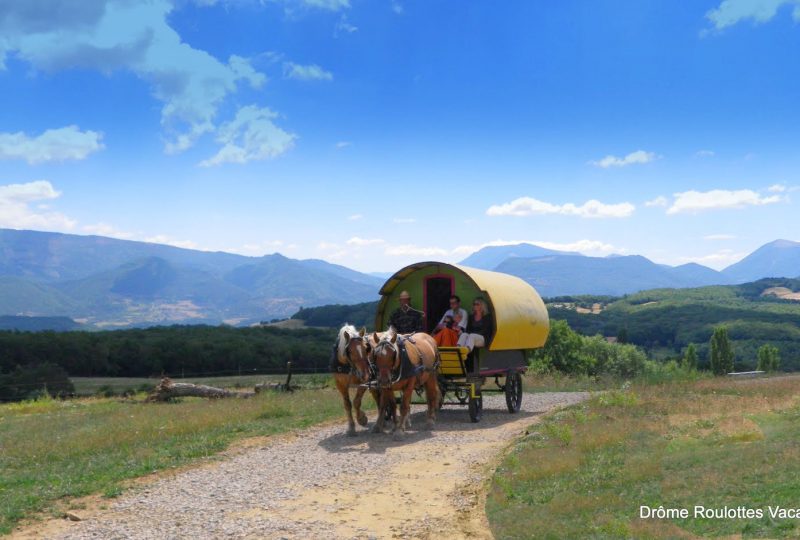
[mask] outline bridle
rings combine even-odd
[[[400,381],[401,374],[400,365],[401,361],[400,356],[400,351],[399,347],[386,338],[382,338],[371,353],[372,360],[370,363],[375,366],[377,371],[377,358],[378,354],[383,352],[386,347],[390,348],[394,357],[394,359],[391,371],[397,373],[397,377],[394,381],[390,381],[389,385],[380,385],[380,381],[377,381],[381,388],[387,388]]]
[[[365,343],[365,337],[358,335],[350,337],[344,348],[345,350],[345,357],[350,367],[351,371],[355,373],[359,380],[363,381],[365,375],[362,371],[357,365],[351,356],[351,352],[350,348],[351,342],[356,340]],[[369,357],[366,358],[369,364]],[[367,348],[365,345],[365,349]]]

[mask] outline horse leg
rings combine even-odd
[[[406,425],[410,411],[410,404],[413,391],[414,389],[413,380],[412,378],[410,383],[406,385],[403,391],[401,409],[401,417],[399,423],[400,431],[395,431],[394,436],[396,440],[400,440],[405,436]]]
[[[427,413],[427,426],[430,430],[434,428],[436,417],[436,411],[438,408],[441,397],[439,392],[439,388],[437,380],[433,375],[430,375],[425,383],[426,389],[426,397],[428,410]]]
[[[356,413],[356,418],[359,425],[363,426],[367,426],[368,420],[366,414],[361,410],[362,398],[366,391],[366,387],[360,386],[357,390],[353,403]]]
[[[392,390],[384,389],[374,391],[373,396],[375,399],[378,406],[378,416],[372,430],[373,433],[379,433],[383,432],[385,423],[385,412],[387,408],[387,403],[386,394],[391,392]]]
[[[346,433],[349,436],[353,436],[356,434],[355,429],[355,424],[352,413],[352,406],[349,394],[349,377],[345,378],[336,377],[336,382],[337,388],[341,395],[343,400],[343,405],[348,418],[348,429]]]

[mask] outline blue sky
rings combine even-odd
[[[667,265],[695,261],[720,269],[777,237],[798,240],[800,94],[800,0],[620,1],[603,2],[368,0],[20,0],[0,4],[0,227],[96,234],[253,255],[279,252],[294,258],[321,258],[365,271],[389,271],[419,259],[457,261],[483,245],[524,241],[596,255],[641,254]]]

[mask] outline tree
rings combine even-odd
[[[554,369],[571,374],[585,374],[589,372],[594,362],[593,360],[582,353],[583,343],[583,338],[570,328],[566,321],[552,321],[549,334],[545,346],[533,352],[533,363],[544,369]]]
[[[682,364],[685,369],[690,370],[697,370],[698,361],[696,347],[694,343],[689,343],[684,356]]]
[[[780,361],[780,357],[778,348],[769,344],[765,344],[758,349],[757,356],[758,360],[757,369],[762,371],[769,372],[776,371],[779,367]]]
[[[711,359],[710,361],[712,370],[715,375],[725,375],[733,370],[734,352],[728,336],[728,331],[726,326],[717,326],[714,331],[710,341]]]

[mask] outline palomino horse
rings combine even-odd
[[[409,416],[412,393],[416,387],[424,385],[428,409],[427,414],[427,426],[432,429],[441,396],[440,396],[436,374],[439,362],[439,355],[434,338],[422,332],[408,335],[398,336],[394,329],[390,328],[379,340],[373,334],[373,340],[378,342],[371,354],[378,372],[378,385],[380,389],[380,402],[378,419],[372,431],[382,432],[386,417],[386,412],[394,409],[395,404],[394,391],[398,390],[402,391],[401,416],[398,422],[395,416],[393,432],[397,438],[402,438],[406,428],[410,423]],[[399,425],[400,432],[396,431]]]
[[[358,423],[362,426],[366,426],[368,422],[366,414],[361,410],[362,398],[367,389],[366,385],[370,377],[370,369],[366,347],[365,329],[363,328],[359,331],[352,325],[345,324],[339,331],[335,348],[336,362],[332,367],[336,386],[342,397],[344,408],[348,417],[348,426],[347,435],[354,436],[356,432],[352,409],[354,406]],[[351,385],[362,385],[357,388],[355,397],[351,404],[349,389]],[[378,402],[377,392],[373,390],[373,398]]]

